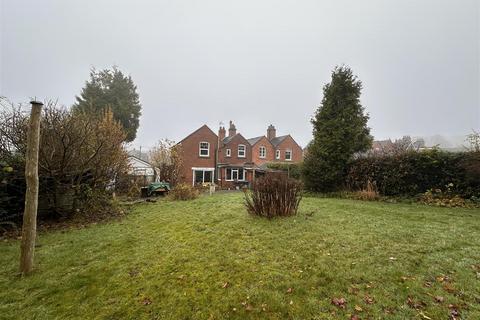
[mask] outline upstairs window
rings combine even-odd
[[[241,158],[245,158],[246,156],[246,146],[242,144],[238,145],[238,157]]]
[[[279,160],[281,155],[281,154],[280,150],[276,150],[276,159]]]
[[[291,161],[292,159],[292,151],[288,149],[285,152],[285,160],[287,161]]]
[[[266,147],[262,146],[259,149],[259,157],[262,158],[266,158]]]
[[[199,156],[202,157],[209,157],[209,152],[210,146],[209,142],[200,142],[199,147]]]
[[[231,157],[231,149],[226,149],[226,155],[225,153],[226,157]]]

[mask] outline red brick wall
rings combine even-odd
[[[264,163],[273,162],[274,160],[275,154],[275,150],[273,146],[270,142],[266,137],[262,137],[252,148],[252,160],[255,164],[259,166],[263,164]],[[260,147],[263,147],[262,146],[266,148],[266,158],[260,158]]]
[[[250,146],[248,142],[241,134],[237,134],[226,144],[221,145],[219,149],[219,158],[218,156],[219,163],[228,163],[234,165],[242,165],[247,162],[252,162],[252,151]],[[245,158],[238,157],[238,145],[244,144],[246,148],[246,154]],[[231,149],[231,157],[226,157],[226,149]]]
[[[188,184],[192,184],[193,180],[193,176],[192,167],[204,167],[215,168],[215,152],[217,148],[217,135],[210,130],[206,125],[204,125],[183,140],[178,145],[182,158],[182,165],[181,167],[179,181]],[[210,143],[209,157],[199,157],[199,145],[202,141]]]
[[[285,160],[285,151],[289,149],[292,150],[292,160],[291,162],[300,162],[303,160],[302,149],[295,141],[291,136],[289,136],[283,140],[278,146],[277,144],[277,149],[281,151],[280,158],[279,160],[275,160],[275,161],[280,162],[290,162]]]

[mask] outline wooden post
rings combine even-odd
[[[40,127],[41,109],[43,105],[41,102],[31,101],[32,106],[27,137],[27,145],[25,170],[26,186],[25,204],[23,220],[21,245],[20,268],[20,272],[24,275],[29,273],[33,270],[34,254],[36,235],[36,223],[38,203],[38,191],[39,187],[38,170],[38,160],[40,133]]]

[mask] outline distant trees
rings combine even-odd
[[[342,184],[348,162],[356,152],[366,152],[371,146],[373,140],[367,123],[369,118],[360,102],[362,83],[353,73],[351,69],[345,66],[334,68],[331,77],[331,82],[325,85],[323,89],[324,96],[321,105],[317,110],[312,120],[314,140],[308,145],[308,152],[305,158],[303,168],[303,174],[306,188],[311,190],[324,192],[336,190]]]
[[[466,140],[469,145],[467,148],[471,151],[474,152],[480,152],[480,132],[473,130],[473,132],[471,134],[467,135]]]
[[[116,66],[111,69],[98,70],[92,69],[90,73],[90,80],[87,81],[79,96],[76,97],[76,102],[72,108],[76,111],[80,111],[92,114],[97,114],[102,115],[107,108],[111,110],[115,119],[120,122],[126,134],[125,141],[130,142],[135,139],[137,130],[139,126],[139,118],[141,114],[141,106],[137,89],[131,77],[123,74]]]

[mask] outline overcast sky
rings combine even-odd
[[[177,141],[206,122],[216,132],[220,121],[234,120],[239,131],[248,138],[266,133],[267,124],[273,123],[277,128],[277,134],[291,133],[303,147],[311,138],[310,118],[322,99],[322,86],[329,81],[331,70],[338,64],[349,64],[364,84],[362,102],[370,116],[369,124],[376,139],[409,135],[461,135],[480,128],[480,6],[477,0],[438,0],[300,1],[262,0],[218,1],[94,1],[0,0],[0,94],[15,102],[27,102],[31,97],[57,99],[59,103],[70,106],[88,78],[90,67],[104,68],[116,65],[132,77],[137,86],[143,108],[137,140],[132,144],[148,147],[164,136]]]

